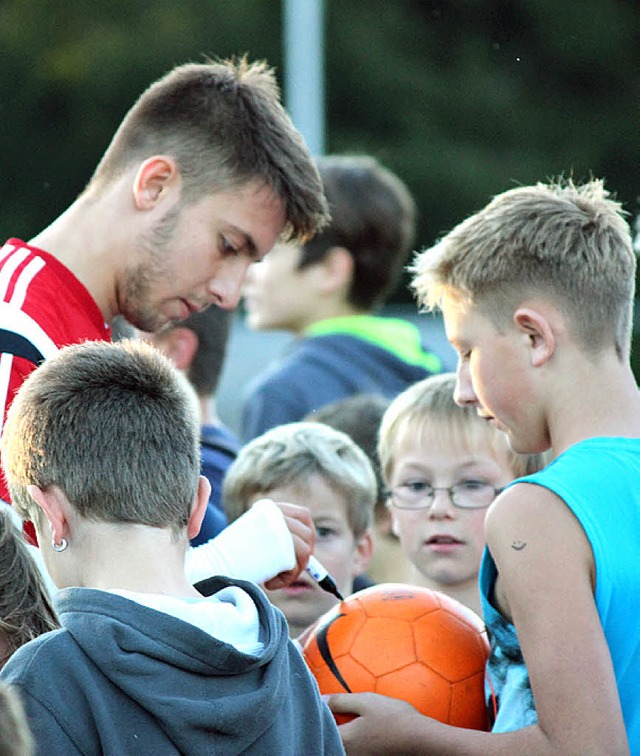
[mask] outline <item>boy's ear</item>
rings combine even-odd
[[[397,538],[399,538],[399,528],[396,516],[393,510],[391,510],[391,527],[390,532]]]
[[[187,370],[190,366],[193,360],[198,347],[198,338],[195,332],[188,328],[180,326],[176,326],[170,328],[162,337],[161,346],[161,350],[179,370]]]
[[[359,538],[356,544],[353,563],[353,578],[365,572],[371,558],[373,549],[373,540],[371,532],[368,528]]]
[[[339,246],[335,246],[330,248],[320,262],[322,267],[323,275],[320,290],[331,293],[341,288],[348,292],[354,273],[354,261],[352,256],[346,248]]]
[[[192,539],[196,537],[200,531],[207,507],[211,490],[211,485],[208,479],[200,474],[196,495],[193,502],[188,525],[188,538]]]
[[[375,530],[381,535],[386,537],[391,536],[396,536],[393,529],[393,516],[391,508],[386,501],[381,504],[377,504],[374,512],[375,522]]]
[[[144,161],[140,166],[134,180],[133,187],[134,202],[137,209],[142,210],[149,210],[154,208],[161,199],[163,199],[168,189],[180,182],[180,174],[175,159],[169,156],[154,156]]]
[[[551,357],[555,350],[556,339],[553,325],[548,316],[536,309],[528,307],[521,307],[514,313],[514,323],[527,339],[532,367],[539,367],[545,364]]]
[[[49,524],[52,540],[56,543],[60,543],[64,537],[68,540],[69,534],[67,512],[68,502],[60,490],[57,486],[52,486],[46,490],[34,485],[27,486],[28,493],[38,506],[44,515]]]

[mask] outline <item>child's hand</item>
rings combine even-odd
[[[383,754],[411,753],[424,751],[427,745],[419,733],[420,728],[433,721],[419,712],[407,702],[375,693],[356,693],[352,694],[333,694],[325,698],[332,712],[343,714],[356,714],[355,719],[338,727],[346,751],[349,756]]]
[[[316,531],[309,511],[306,507],[284,502],[275,502],[282,512],[292,537],[295,552],[296,566],[290,570],[280,573],[271,579],[265,582],[265,587],[272,590],[284,587],[292,583],[306,566],[314,548]]]

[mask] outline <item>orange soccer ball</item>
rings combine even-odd
[[[474,612],[445,594],[425,588],[401,584],[380,584],[353,594],[318,620],[303,646],[303,655],[323,694],[343,692],[375,692],[407,701],[424,714],[454,726],[483,730],[489,727],[484,688],[485,668],[489,647],[484,624]],[[339,724],[349,720],[349,716],[335,715]]]

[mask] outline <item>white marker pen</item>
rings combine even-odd
[[[335,596],[341,601],[345,600],[338,590],[335,582],[326,569],[312,554],[305,569],[308,574],[318,583],[321,588]]]

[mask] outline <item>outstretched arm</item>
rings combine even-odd
[[[450,726],[423,715],[407,702],[373,693],[335,694],[328,697],[328,704],[333,713],[353,713],[358,715],[355,719],[338,727],[348,756],[395,756],[399,753],[420,756],[427,754],[456,754],[467,756],[471,754],[485,754],[493,756],[512,756],[516,753],[536,754],[534,728],[528,728],[517,733],[494,734]]]
[[[195,548],[190,548],[187,553],[185,567],[189,580],[194,583],[218,574],[259,583],[266,582],[268,588],[282,587],[292,582],[306,565],[315,545],[315,530],[309,511],[304,507],[287,503],[278,503],[265,499],[257,502],[244,514],[222,531],[216,538]]]

